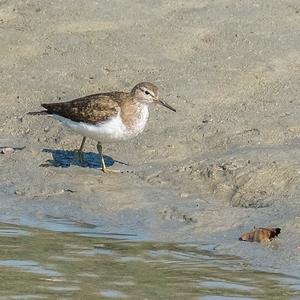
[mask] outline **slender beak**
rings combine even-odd
[[[161,100],[159,100],[158,103],[167,108],[175,112],[176,112],[176,109],[175,109],[171,106],[165,102]]]

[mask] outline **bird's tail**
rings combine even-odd
[[[45,109],[44,111],[30,112],[26,113],[29,115],[47,115],[48,113]]]

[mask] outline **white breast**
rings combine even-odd
[[[58,115],[51,115],[56,119],[60,121],[65,125],[77,133],[95,140],[103,142],[115,142],[125,140],[132,138],[136,136],[143,131],[147,122],[149,115],[148,106],[144,104],[141,104],[138,109],[138,117],[130,128],[127,128],[123,122],[120,113],[106,121],[96,124],[89,124],[82,122],[76,122]]]
[[[136,136],[143,131],[145,127],[149,117],[149,114],[148,105],[144,104],[139,104],[137,112],[137,117],[135,121],[131,131],[132,131],[133,137]]]

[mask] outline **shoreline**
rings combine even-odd
[[[152,3],[134,1],[130,4],[113,1],[103,3],[59,0],[55,6],[47,2],[26,2],[19,0],[11,0],[0,5],[0,31],[3,37],[0,49],[1,90],[0,95],[0,147],[18,147],[23,149],[0,155],[0,221],[21,220],[23,216],[42,221],[47,216],[69,218],[105,227],[108,231],[122,228],[158,241],[202,241],[216,245],[218,250],[248,259],[255,265],[267,268],[272,265],[280,270],[295,271],[300,264],[299,248],[300,204],[300,128],[299,121],[300,21],[296,0],[290,0],[289,4],[276,0],[270,5],[258,0],[247,3],[237,3],[233,0],[201,1],[159,1]],[[107,160],[111,158],[128,163],[119,167],[127,173],[119,175],[106,175],[97,170],[95,143],[88,140],[85,146],[91,167],[83,168],[72,162],[74,148],[79,146],[80,138],[52,119],[28,116],[26,112],[38,110],[41,103],[65,101],[89,94],[114,90],[129,90],[136,83],[146,80],[158,84],[163,99],[177,109],[176,115],[158,107],[151,108],[150,119],[145,131],[137,138],[129,142],[117,144],[105,144],[103,149]],[[278,227],[282,228],[277,249],[255,244],[238,242],[241,232],[252,230],[253,226]],[[69,168],[58,167],[65,163],[72,163]]]

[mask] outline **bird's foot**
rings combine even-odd
[[[113,169],[109,169],[105,167],[106,168],[102,168],[102,171],[107,174],[117,173],[121,173],[121,171],[119,170]]]

